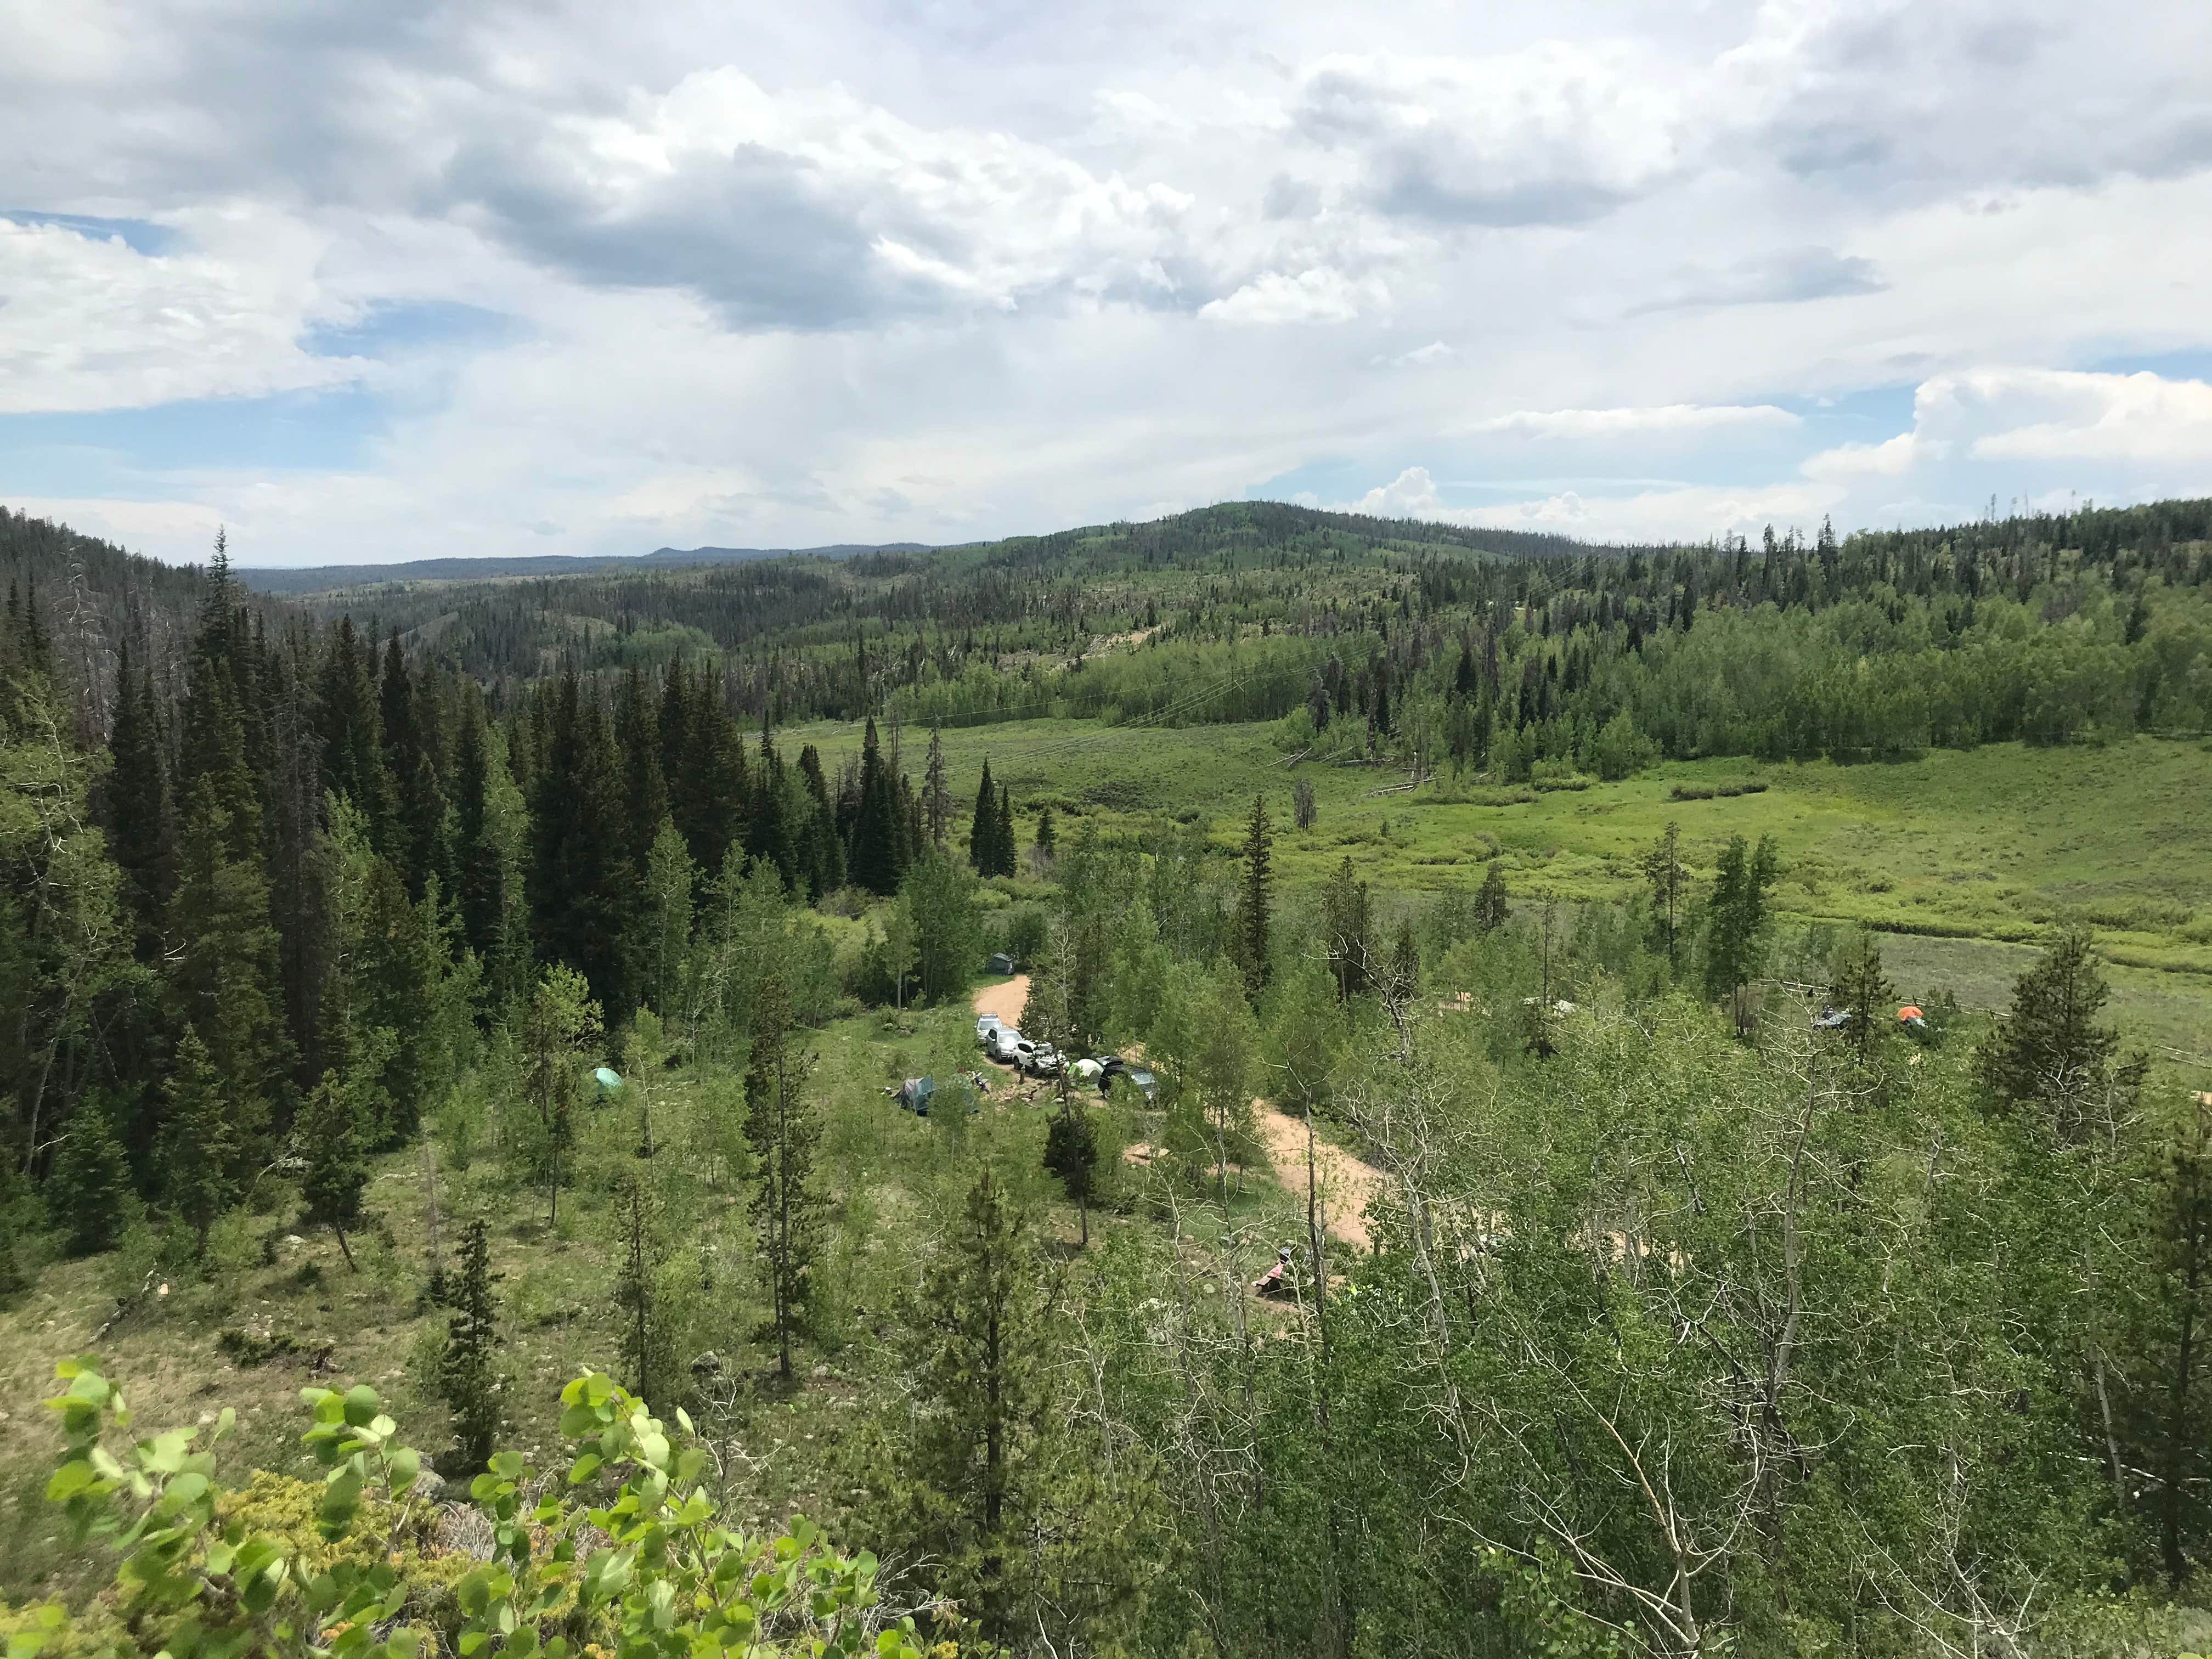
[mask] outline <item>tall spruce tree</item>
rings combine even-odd
[[[1272,830],[1262,795],[1255,795],[1243,848],[1243,874],[1239,895],[1237,955],[1249,999],[1256,1003],[1266,986],[1271,972],[1270,930],[1273,883],[1271,869]]]
[[[218,1073],[236,1145],[257,1146],[266,1130],[280,1128],[289,1049],[280,1011],[278,940],[270,920],[270,893],[258,850],[240,855],[233,844],[238,814],[224,808],[215,777],[196,779],[187,799],[179,851],[179,878],[164,931],[177,944],[169,958],[166,997],[174,1030],[190,1030]]]
[[[455,1440],[453,1474],[482,1472],[490,1458],[499,1428],[499,1380],[495,1365],[498,1337],[487,1223],[480,1218],[471,1222],[463,1244],[461,1270],[450,1299],[451,1311],[437,1374],[437,1389],[449,1408]]]
[[[150,676],[142,666],[135,673],[128,640],[118,650],[113,721],[109,744],[112,763],[104,786],[106,823],[115,861],[125,879],[125,894],[133,922],[137,958],[150,964],[160,957],[161,916],[173,883],[173,823],[167,763]]]
[[[994,832],[994,873],[1004,878],[1015,875],[1018,861],[1018,847],[1011,802],[1010,787],[1001,783]]]
[[[951,827],[953,807],[939,724],[933,720],[924,777],[922,804],[926,832],[931,847],[942,848]]]
[[[793,821],[795,805],[784,763],[763,721],[757,761],[751,774],[753,789],[744,842],[748,855],[775,869],[788,892],[797,890],[801,878],[799,835]]]
[[[971,1612],[988,1640],[1018,1640],[1033,1584],[1023,1539],[1041,1508],[1041,1477],[1048,1460],[1050,1349],[1047,1298],[1033,1231],[1002,1176],[987,1164],[978,1174],[957,1218],[933,1255],[908,1320],[908,1366],[919,1406],[902,1471],[915,1490],[914,1542],[943,1564],[942,1589]]]
[[[196,1257],[204,1258],[211,1226],[234,1200],[239,1190],[236,1166],[241,1148],[234,1109],[226,1097],[224,1081],[196,1031],[188,1025],[181,1036],[164,1091],[167,1104],[159,1150],[164,1198],[171,1211],[194,1235]]]
[[[1487,865],[1485,876],[1475,894],[1474,921],[1480,933],[1486,935],[1503,927],[1508,919],[1510,895],[1507,890],[1501,866],[1494,859]]]
[[[603,711],[582,696],[576,675],[570,672],[562,680],[550,725],[548,750],[532,802],[534,931],[541,959],[563,963],[582,974],[610,1019],[619,1024],[635,1001],[634,925],[639,908],[639,872],[629,856],[629,824],[621,792],[617,758]]]
[[[969,835],[969,854],[970,863],[979,875],[987,878],[999,873],[997,867],[997,839],[996,792],[994,787],[988,757],[985,757]]]
[[[1705,932],[1704,988],[1708,1001],[1722,1001],[1755,976],[1769,921],[1768,894],[1779,865],[1772,838],[1762,836],[1754,850],[1741,836],[1732,836],[1717,861],[1715,887],[1707,900]]]
[[[617,738],[621,754],[623,798],[628,814],[629,856],[636,870],[643,872],[664,819],[671,817],[671,805],[662,764],[659,711],[648,699],[641,669],[634,663],[626,672],[617,708]]]
[[[799,839],[799,860],[809,901],[817,901],[824,895],[846,884],[845,854],[818,750],[811,744],[803,746],[797,767],[805,788],[807,806]]]
[[[848,863],[848,876],[854,884],[878,896],[888,896],[897,891],[904,873],[901,847],[904,839],[896,779],[890,775],[879,750],[875,723],[871,718],[865,726],[860,786],[860,801]]]
[[[1683,919],[1687,909],[1689,872],[1680,859],[1680,825],[1671,820],[1641,861],[1650,890],[1650,933],[1655,945],[1666,957],[1670,977],[1679,972],[1679,943]]]
[[[318,699],[325,788],[353,801],[367,823],[372,845],[386,846],[391,793],[384,758],[375,684],[368,674],[362,643],[349,617],[342,616],[332,628],[324,655]]]
[[[802,1093],[814,1060],[794,1045],[788,1000],[781,976],[772,969],[758,988],[753,1010],[751,1045],[744,1079],[746,1138],[753,1151],[757,1183],[750,1209],[771,1304],[771,1327],[777,1346],[779,1375],[787,1380],[793,1376],[792,1347],[794,1336],[805,1328],[813,1265],[818,1250],[820,1201],[812,1180],[813,1155],[821,1133],[819,1117]]]
[[[668,1254],[659,1196],[643,1169],[633,1165],[618,1180],[615,1196],[614,1227],[617,1267],[613,1298],[623,1322],[622,1352],[638,1397],[650,1401],[657,1385],[672,1385],[674,1380],[665,1331],[661,1328],[656,1290],[659,1271]]]

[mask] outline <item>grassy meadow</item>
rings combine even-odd
[[[2196,1054],[2212,1053],[2212,745],[2141,736],[2098,747],[1996,744],[1887,763],[1762,763],[1743,759],[1664,763],[1625,781],[1554,788],[1461,787],[1444,775],[1415,790],[1377,794],[1405,775],[1360,767],[1286,763],[1273,724],[1184,726],[1036,720],[945,730],[943,740],[963,830],[984,759],[1013,793],[1021,844],[1033,839],[1036,808],[1049,802],[1063,836],[1091,819],[1103,828],[1133,828],[1154,817],[1205,817],[1224,856],[1232,851],[1254,793],[1265,793],[1277,828],[1276,868],[1287,892],[1318,885],[1346,857],[1381,896],[1415,896],[1480,880],[1484,862],[1500,860],[1514,896],[1622,899],[1641,885],[1638,860],[1670,821],[1680,824],[1686,862],[1702,878],[1729,836],[1774,836],[1784,860],[1776,906],[1787,922],[1861,923],[1881,931],[1891,975],[1912,995],[1948,987],[1967,1006],[1998,1006],[2052,926],[2075,917],[2092,924],[2110,967],[2115,1013],[2138,1040]],[[829,763],[859,749],[860,728],[823,724],[792,730],[784,746],[815,742]],[[1297,776],[1313,783],[1319,812],[1310,831],[1290,824],[1290,791]],[[1756,793],[1678,800],[1672,792],[1750,781],[1765,786]],[[901,735],[904,766],[918,778],[928,738],[909,727]]]

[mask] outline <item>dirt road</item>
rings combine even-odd
[[[1028,975],[1019,975],[1003,983],[980,988],[973,994],[973,1006],[976,1014],[996,1014],[1005,1024],[1018,1027],[1026,1002],[1030,981]]]
[[[1364,1216],[1368,1204],[1382,1190],[1384,1177],[1380,1170],[1316,1135],[1313,1143],[1320,1204],[1328,1233],[1364,1250],[1371,1247]],[[1304,1123],[1255,1098],[1253,1109],[1278,1179],[1285,1190],[1303,1199],[1307,1187],[1307,1133]]]

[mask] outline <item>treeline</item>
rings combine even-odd
[[[2204,590],[2212,579],[2212,506],[2182,501],[1840,538],[1828,526],[1697,547],[1599,548],[1250,504],[970,548],[483,586],[427,584],[331,595],[325,608],[374,606],[416,651],[483,683],[503,709],[531,684],[570,668],[611,691],[630,669],[708,664],[741,719],[863,718],[873,712],[955,723],[1050,717],[1230,722],[1307,712],[1285,740],[1331,758],[1384,757],[1525,778],[1539,763],[1616,775],[1656,756],[1881,757],[2006,739],[2053,742],[2142,729],[2199,731],[2208,721]]]
[[[870,726],[860,754],[830,772],[811,744],[787,757],[769,730],[740,727],[725,682],[676,661],[653,680],[634,669],[607,695],[572,672],[532,687],[501,715],[473,680],[337,623],[276,625],[245,603],[220,549],[207,572],[174,695],[125,639],[116,653],[105,743],[88,736],[87,708],[61,690],[57,639],[43,601],[19,592],[0,617],[0,979],[9,1039],[0,1046],[9,1176],[44,1183],[82,1249],[112,1243],[133,1194],[204,1227],[265,1170],[343,1119],[341,1158],[403,1143],[473,1063],[489,1035],[519,1041],[554,971],[573,976],[562,995],[613,1038],[648,1004],[685,1052],[726,1053],[747,1036],[763,963],[775,963],[794,1018],[817,1022],[854,990],[890,999],[958,988],[981,954],[969,870],[1012,871],[1012,804],[1000,790],[973,823],[951,798],[940,747],[903,756]],[[840,957],[806,904],[851,889],[856,903],[903,893],[902,932]]]

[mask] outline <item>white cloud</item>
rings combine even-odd
[[[1847,443],[1818,453],[1804,461],[1801,469],[1808,477],[1844,483],[1857,478],[1898,477],[1909,470],[1923,453],[1923,444],[1914,433],[1905,433],[1878,443]]]
[[[321,239],[275,216],[244,211],[197,218],[197,228],[210,246],[153,257],[135,251],[118,235],[103,236],[53,224],[0,219],[0,413],[136,407],[186,398],[254,395],[341,384],[358,376],[362,364],[304,353],[297,338],[319,307],[313,271]]]
[[[1366,311],[1388,305],[1389,290],[1375,279],[1355,282],[1333,268],[1316,267],[1294,275],[1267,272],[1225,297],[1207,302],[1198,311],[1201,319],[1218,323],[1267,325],[1316,322],[1346,323]]]
[[[1461,507],[1444,506],[1440,490],[1425,467],[1413,466],[1354,501],[1340,503],[1336,510],[1472,526],[1539,531],[1602,541],[1702,541],[1727,533],[1750,533],[1768,523],[1814,522],[1837,503],[1841,492],[1821,485],[1796,482],[1747,488],[1683,487],[1615,495],[1571,490],[1510,502]]]
[[[198,556],[218,517],[261,559],[989,536],[1272,490],[1373,496],[1376,509],[1626,534],[1711,534],[1735,520],[1863,524],[2070,490],[2106,500],[2212,486],[2196,381],[2079,371],[2212,352],[2212,118],[2195,68],[2212,54],[2212,7],[2140,7],[2125,27],[2062,0],[1774,0],[1757,6],[1286,9],[1189,0],[1171,9],[817,6],[753,17],[677,0],[355,6],[230,0],[216,9],[114,0],[8,10],[0,0],[0,209],[158,222],[183,239],[149,254],[51,226],[0,247],[0,416],[349,387],[319,472],[264,434],[320,419],[311,400],[196,425],[189,466],[168,437],[182,422],[75,418],[66,446],[27,424],[0,432],[0,490],[105,513],[82,456],[112,452],[112,517],[161,550]],[[303,349],[316,327],[443,304],[501,312],[501,328],[344,362]],[[1853,392],[1924,389],[1908,432],[1870,428]],[[1490,505],[1434,480],[1483,477]]]
[[[1659,406],[1521,411],[1480,420],[1457,428],[1468,435],[1505,435],[1537,439],[1567,440],[1620,439],[1652,434],[1702,434],[1751,428],[1790,429],[1801,424],[1798,416],[1771,404],[1748,406],[1670,404]]]
[[[1435,519],[1443,511],[1438,490],[1429,471],[1422,466],[1405,468],[1390,483],[1370,489],[1355,501],[1344,503],[1340,510],[1382,517],[1419,517]]]
[[[2004,368],[1940,376],[1922,386],[1916,399],[1916,425],[1946,434],[1968,434],[1968,452],[1977,459],[2068,462],[2098,461],[2154,467],[2173,464],[2212,466],[2212,386],[2198,380],[2167,380],[2148,371],[2124,374]]]
[[[1450,224],[1511,225],[1574,222],[1595,217],[1656,185],[1679,165],[1680,109],[1665,86],[1606,55],[1554,40],[1512,53],[1473,58],[1375,52],[1324,58],[1306,74],[1296,116],[1300,132],[1316,144],[1356,156],[1368,200],[1386,214]]]
[[[773,94],[736,67],[694,72],[662,96],[635,95],[620,115],[562,117],[520,135],[493,131],[472,135],[445,171],[444,188],[455,210],[532,258],[594,283],[690,288],[739,325],[843,326],[969,301],[1005,308],[1051,292],[1157,292],[1161,262],[1180,258],[1179,223],[1193,200],[1170,185],[1097,174],[1061,154],[1002,132],[921,127],[836,88]]]

